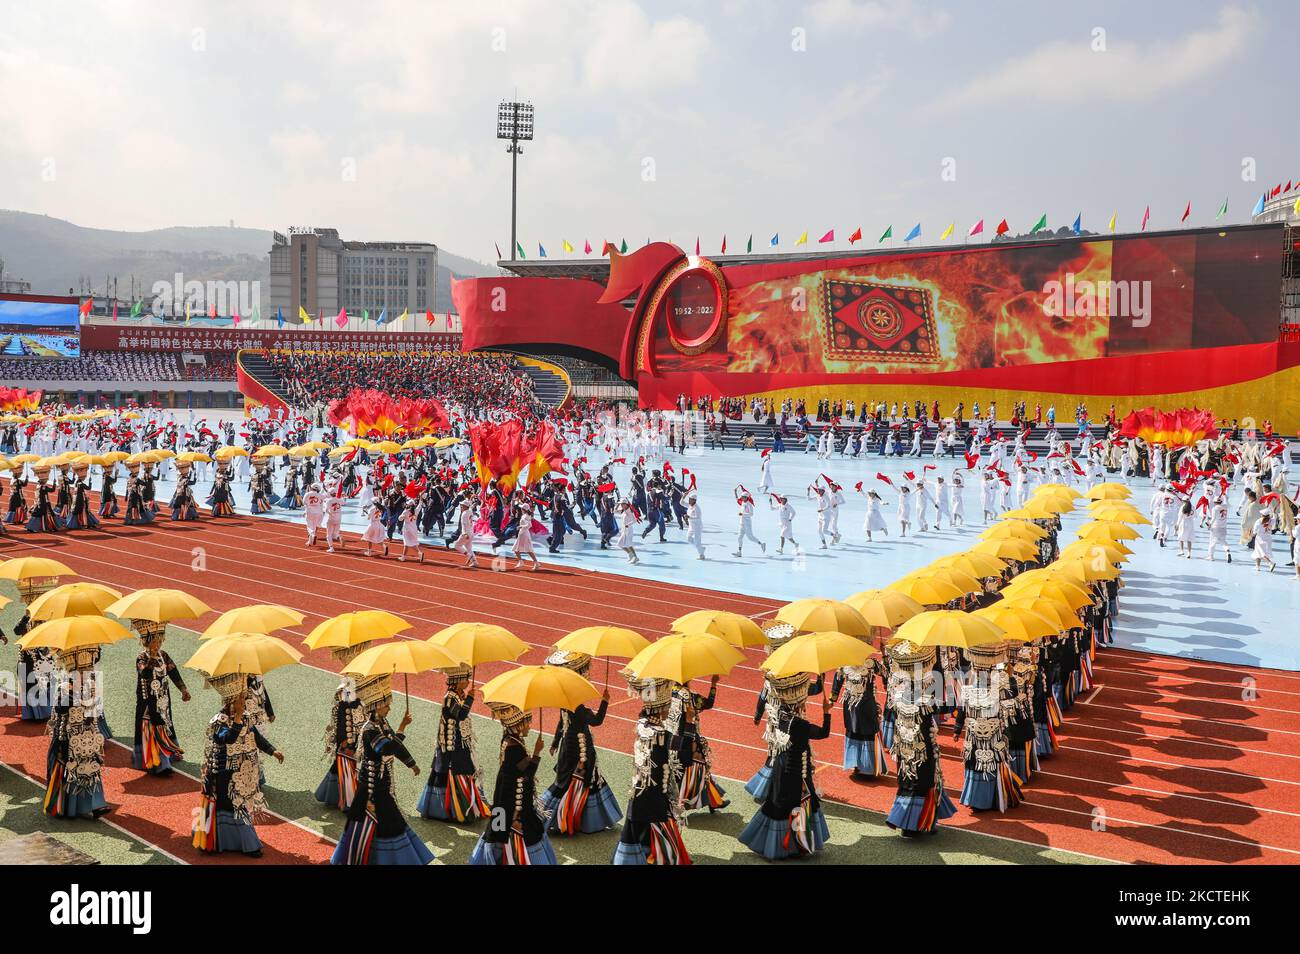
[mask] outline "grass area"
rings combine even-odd
[[[283,766],[269,759],[264,762],[268,803],[274,811],[332,839],[341,836],[343,815],[318,805],[312,795],[326,770],[324,734],[337,675],[304,666],[276,670],[267,679],[278,720],[265,733],[287,755]],[[929,839],[905,840],[886,827],[881,814],[829,802],[824,804],[831,835],[826,851],[804,863],[856,864],[1049,864],[1094,863],[1094,858],[944,827]],[[693,858],[702,863],[767,863],[736,840],[755,808],[739,780],[722,781],[734,804],[719,815],[693,814],[683,832]],[[134,660],[139,644],[133,641],[106,647],[102,664],[106,677],[106,716],[116,738],[130,746],[134,708]],[[413,697],[410,703],[413,720],[405,740],[423,768],[418,778],[398,764],[395,796],[412,814],[431,764],[439,706]],[[202,752],[204,727],[218,708],[218,698],[194,671],[183,673],[194,699],[186,705],[173,691],[176,729],[188,756],[179,768],[193,775]],[[466,862],[482,827],[427,821],[417,816],[408,821],[442,863],[457,864]],[[573,839],[557,838],[552,842],[562,863],[608,864],[614,852],[617,830]],[[473,721],[485,792],[490,798],[500,737],[497,722],[482,715]],[[631,779],[631,755],[601,749],[600,768],[624,806]],[[182,665],[198,647],[195,633],[172,627],[166,650]],[[38,805],[32,818],[17,808],[6,814],[4,796],[0,788],[0,829],[41,827]],[[77,845],[105,861],[127,837],[108,829],[93,850]],[[0,648],[0,667],[12,670],[16,662],[13,645]],[[544,786],[553,779],[553,761],[544,755],[538,782]],[[392,720],[396,724],[405,706],[399,678]],[[18,616],[16,604],[0,613],[6,632]]]
[[[102,864],[125,865],[169,865],[173,863],[169,858],[123,832],[108,825],[81,819],[68,819],[55,822],[45,817],[40,810],[44,789],[8,768],[0,768],[0,842],[36,832],[44,832],[56,840],[92,857]]]

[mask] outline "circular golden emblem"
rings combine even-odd
[[[889,340],[897,335],[902,326],[903,319],[896,306],[891,302],[878,297],[862,302],[858,309],[858,319],[868,335],[877,340]]]

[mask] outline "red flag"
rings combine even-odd
[[[834,242],[834,232],[833,228],[825,233],[818,241],[822,243]]]
[[[435,319],[431,310],[426,310],[425,319],[427,324],[431,326],[435,323]]]
[[[855,491],[860,492],[862,491],[863,484],[862,480],[855,483]]]
[[[967,465],[967,469],[974,469],[978,464],[980,457],[979,453],[970,454],[966,453],[964,455]]]
[[[725,233],[722,239],[721,250],[720,254],[725,255],[727,250],[727,242]]]
[[[115,299],[113,303],[113,309],[112,316],[115,323],[118,319],[118,307],[117,302]]]
[[[937,465],[923,465],[923,472],[937,469]]]
[[[1141,231],[1145,231],[1147,227],[1149,220],[1150,209],[1148,205],[1144,212],[1141,225]]]
[[[609,254],[612,251],[617,251],[616,246],[615,246],[607,240],[603,242],[601,253],[602,256]]]
[[[210,306],[209,313],[209,317],[213,319],[217,319],[217,310],[215,302]]]
[[[611,492],[616,489],[616,484],[612,481],[611,481],[597,485],[596,490],[601,493],[606,493]]]
[[[695,255],[698,257],[700,254],[700,243],[698,235],[697,237],[695,247]]]
[[[590,254],[592,251],[592,247],[589,240],[584,240],[584,254]]]
[[[862,239],[862,231],[860,227],[859,227],[850,235],[849,240],[850,244],[854,244],[857,240],[858,241]]]
[[[912,471],[905,471],[904,476],[909,480],[915,480],[915,473]]]
[[[87,299],[81,304],[80,309],[81,316],[87,315],[90,313],[93,303],[93,299]]]
[[[1190,201],[1189,201],[1181,218],[1181,222],[1186,222],[1190,215]]]
[[[877,480],[882,481],[891,487],[894,486],[891,479],[887,476],[882,473],[878,472],[875,476]]]
[[[1001,235],[1006,234],[1010,230],[1006,219],[1004,218],[999,224],[996,229],[996,234]]]

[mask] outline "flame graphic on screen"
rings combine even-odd
[[[1048,282],[1108,281],[1111,276],[1111,242],[1099,241],[995,251],[987,250],[854,263],[853,267],[815,271],[731,288],[729,304],[726,370],[734,372],[869,372],[948,371],[1102,357],[1109,332],[1110,316],[1049,315],[1044,308]],[[939,359],[917,363],[895,360],[832,360],[824,354],[825,299],[824,282],[847,281],[919,288],[930,296],[939,348]],[[658,349],[662,366],[686,371],[692,362]]]

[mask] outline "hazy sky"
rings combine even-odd
[[[1209,223],[1226,195],[1232,221],[1244,221],[1263,187],[1300,177],[1300,139],[1294,83],[1300,4],[1292,2],[932,2],[928,0],[720,0],[686,3],[621,0],[512,0],[505,2],[258,0],[254,2],[0,2],[0,205],[99,227],[141,229],[172,225],[335,226],[346,238],[424,240],[485,260],[509,237],[509,161],[494,129],[496,103],[517,93],[537,106],[537,137],[520,160],[520,236],[530,258],[540,240],[554,258],[568,241],[668,239],[714,251],[725,231],[731,251],[780,231],[785,248],[806,228],[814,239],[833,226],[840,245],[859,224],[870,243],[890,223],[899,237],[918,220],[930,241],[955,219],[959,238],[978,217],[1024,229],[1044,211],[1054,227],[1082,212],[1085,226],[1101,230],[1113,211],[1132,229],[1149,202],[1153,228],[1175,227],[1189,198],[1193,224]],[[1242,181],[1245,160],[1253,161],[1258,181]]]

